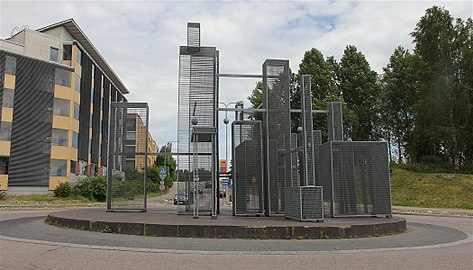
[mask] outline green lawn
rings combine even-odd
[[[468,209],[473,209],[473,174],[467,174],[433,173],[419,173],[408,171],[404,169],[395,167],[392,169],[391,180],[392,200],[393,206],[407,206],[433,208],[445,208]]]

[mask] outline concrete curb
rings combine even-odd
[[[436,216],[455,217],[462,217],[473,218],[473,210],[461,209],[455,209],[433,208],[427,208],[411,207],[393,206],[392,210],[393,214],[412,215]]]
[[[406,230],[406,220],[401,218],[391,219],[388,220],[384,219],[380,222],[372,224],[360,224],[346,225],[314,226],[295,225],[289,226],[243,226],[188,224],[165,224],[133,222],[111,221],[96,221],[61,217],[50,213],[46,218],[45,222],[51,225],[75,229],[99,232],[147,236],[160,237],[205,238],[222,239],[326,239],[357,238],[375,237],[400,233]]]

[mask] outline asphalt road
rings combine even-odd
[[[40,244],[0,239],[0,269],[183,269],[187,268],[198,269],[288,269],[294,268],[303,269],[459,269],[473,269],[473,243],[469,241],[459,244],[436,245],[435,241],[439,236],[432,231],[432,239],[422,239],[428,247],[415,246],[408,248],[397,247],[381,248],[374,246],[370,248],[369,244],[383,239],[390,243],[395,237],[350,240],[354,249],[342,244],[337,249],[288,252],[259,252],[259,250],[247,250],[243,252],[233,252],[229,250],[222,252],[181,252],[176,252],[172,250],[147,248],[131,250],[108,250],[97,246],[103,245],[103,236],[119,239],[125,247],[140,237],[122,238],[118,235],[102,234],[94,238],[90,232],[84,232],[55,228],[51,231],[42,231],[41,224],[32,222],[28,230],[37,231],[30,238],[44,234],[57,237],[55,229],[63,230],[64,242],[70,242],[71,234],[83,233],[87,236],[76,235],[78,239],[87,238],[85,243],[95,247],[60,246],[48,244]],[[446,227],[464,232],[470,235],[470,241],[473,233],[473,218],[460,218],[421,216],[404,216],[415,232],[423,227],[436,228],[435,226],[423,225],[415,230],[416,223],[429,224]],[[19,218],[45,216],[48,212],[57,210],[42,210],[36,211],[19,210],[15,211],[0,211],[1,222]],[[268,242],[274,245],[294,245],[307,246],[308,240],[283,241]],[[185,239],[185,245],[204,245],[201,239]],[[415,242],[415,234],[400,241],[401,246],[403,241]],[[10,227],[6,227],[0,231],[0,235],[8,230],[15,231]],[[313,244],[324,246],[325,240],[319,240]],[[29,238],[24,235],[18,235],[18,238]],[[154,238],[148,238],[142,241],[150,241]],[[246,243],[236,243],[235,248],[239,245]],[[356,249],[357,246],[368,249]],[[402,237],[409,236],[408,232]],[[199,250],[198,246],[192,250]]]

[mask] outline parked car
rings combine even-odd
[[[175,194],[174,201],[174,205],[182,204],[186,205],[188,202],[188,197],[186,192],[184,191],[179,191],[179,192]]]

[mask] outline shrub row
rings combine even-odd
[[[82,196],[92,201],[104,202],[106,199],[107,183],[106,176],[90,176],[86,178],[81,180],[80,180],[74,185],[72,185],[68,182],[60,182],[54,191],[53,191],[56,197],[68,197],[72,195]]]

